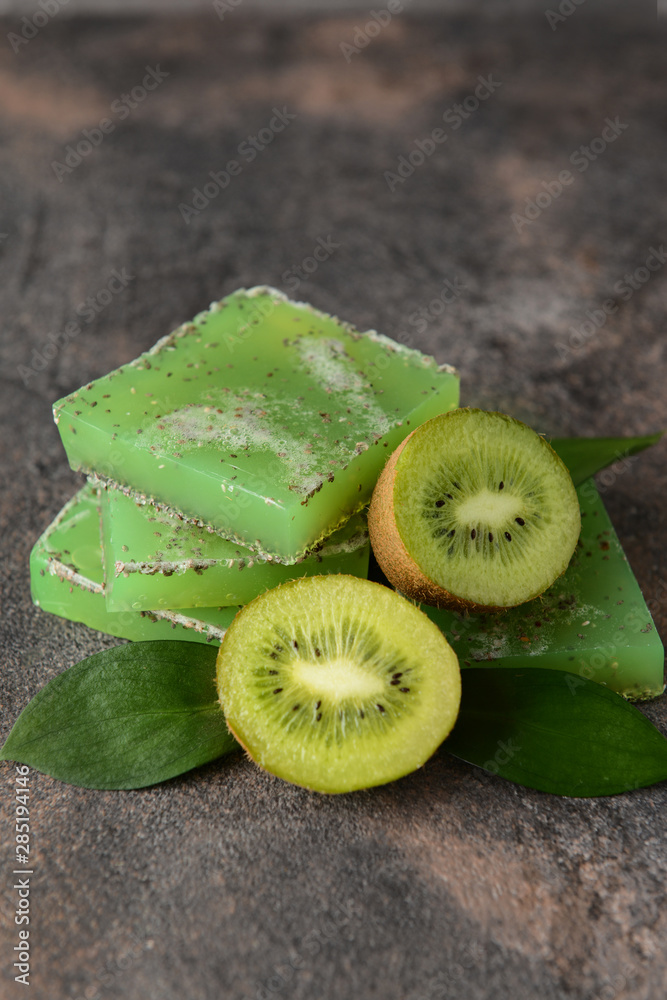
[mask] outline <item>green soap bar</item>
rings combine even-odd
[[[133,640],[174,639],[219,643],[237,611],[238,607],[208,608],[196,617],[182,610],[108,612],[104,596],[102,554],[96,493],[89,487],[85,487],[69,501],[33,547],[30,559],[31,590],[34,603],[46,611],[112,635]]]
[[[307,305],[290,301],[275,289],[262,287],[235,292],[158,342],[149,352],[54,404],[54,414],[71,466],[120,486],[140,498],[148,497],[250,549],[287,563],[294,562],[365,506],[387,457],[417,424],[458,405],[459,381],[456,371],[372,331],[364,333]]]
[[[592,478],[577,488],[582,514],[582,529],[579,544],[568,569],[541,597],[515,608],[500,613],[464,615],[423,606],[423,610],[437,623],[457,652],[462,668],[493,664],[502,667],[534,666],[568,670],[581,677],[593,679],[631,700],[644,700],[659,696],[663,691],[664,649],[639,587],[625,556]],[[576,682],[573,678],[572,691],[576,695]]]
[[[206,529],[161,512],[149,503],[142,504],[114,489],[101,489],[100,499],[105,575],[106,606],[109,611],[204,607],[246,604],[264,590],[300,576],[339,573],[367,577],[370,550],[366,520],[361,514],[355,515],[328,539],[317,552],[290,566],[267,560]]]

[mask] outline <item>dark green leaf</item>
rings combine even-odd
[[[636,437],[596,438],[555,438],[550,441],[551,445],[569,469],[575,486],[579,485],[597,472],[615,462],[633,455],[658,442],[665,432],[659,432],[652,435]]]
[[[2,749],[2,758],[27,764],[58,779],[84,787],[104,789],[133,789],[161,782],[221,756],[239,747],[227,729],[217,697],[215,682],[216,648],[194,643],[171,641],[146,641],[116,647],[91,656],[51,680],[22,711]]]
[[[455,727],[443,747],[453,755],[517,783],[543,791],[570,796],[594,796],[614,794],[653,784],[667,778],[667,741],[642,713],[615,693],[595,682],[565,671],[529,667],[525,671],[508,668],[472,668],[462,670],[463,690],[461,711]]]

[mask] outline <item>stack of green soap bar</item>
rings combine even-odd
[[[31,588],[34,603],[46,611],[67,619],[81,622],[97,630],[132,640],[171,639],[175,638],[219,643],[237,611],[237,607],[208,608],[205,620],[193,615],[189,609],[144,612],[136,611],[114,612],[106,610],[103,566],[96,490],[87,485],[66,505],[33,547],[30,559]]]
[[[149,502],[140,503],[113,489],[100,489],[104,564],[106,568],[106,603],[109,611],[245,604],[263,591],[297,576],[338,573],[367,577],[370,548],[365,518],[359,513],[323,542],[319,550],[291,566],[267,560],[204,528],[162,512]]]
[[[417,424],[458,404],[459,379],[454,370],[372,331],[364,333],[267,287],[235,292],[165,338],[135,360],[56,403],[53,411],[72,467],[88,474],[93,483],[68,504],[36,544],[30,563],[34,601],[43,608],[118,635],[145,639],[178,625],[192,638],[219,639],[236,609],[266,589],[297,576],[336,572],[367,576],[369,547],[364,509],[386,457]]]
[[[456,651],[462,667],[486,666],[513,667],[539,666],[571,671],[575,675],[596,680],[629,699],[642,700],[658,696],[663,692],[664,649],[636,580],[628,563],[593,481],[588,480],[578,488],[582,517],[582,530],[578,547],[568,569],[541,597],[515,608],[497,613],[465,615],[423,606],[423,610],[437,623]],[[572,680],[572,692],[576,695],[577,676]]]
[[[71,466],[121,487],[136,498],[157,500],[166,511],[211,527],[226,538],[265,557],[291,565],[366,505],[386,458],[415,426],[458,405],[459,381],[454,370],[374,332],[363,333],[304,304],[291,302],[275,289],[262,287],[235,292],[160,341],[147,353],[55,403],[54,415]]]

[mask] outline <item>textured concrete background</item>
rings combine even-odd
[[[280,16],[285,13],[307,13],[323,11],[330,15],[344,13],[354,10],[370,11],[369,4],[361,0],[218,0],[217,5],[215,0],[41,0],[48,8],[55,10],[54,3],[59,5],[59,15],[74,16],[81,14],[106,14],[158,12],[172,11],[191,12],[198,10],[220,10],[224,15],[226,6],[231,12],[242,6],[245,13],[259,9]],[[401,6],[410,13],[436,10],[442,13],[449,13],[466,9],[470,12],[489,13],[493,10],[524,12],[535,7],[535,0],[399,0]],[[0,0],[0,15],[30,15],[39,8],[39,0],[33,5],[29,5],[23,0]],[[388,0],[383,0],[374,7],[378,10],[387,9]],[[608,2],[608,0],[585,0],[589,4]]]
[[[339,45],[352,41],[360,17],[262,21],[242,14],[106,21],[52,18],[27,44],[0,48],[0,286],[3,290],[1,360],[2,738],[24,705],[51,676],[115,641],[43,614],[29,604],[28,556],[35,537],[77,486],[50,418],[53,399],[128,360],[206,304],[237,287],[267,282],[364,327],[375,326],[461,368],[463,402],[503,409],[555,434],[639,434],[667,426],[664,268],[629,295],[619,287],[667,237],[663,166],[667,160],[665,35],[657,33],[654,4],[633,4],[599,20],[582,6],[551,30],[542,7],[523,19],[401,16],[347,63]],[[598,801],[561,799],[518,788],[439,753],[421,772],[382,789],[329,800],[286,785],[236,758],[140,793],[98,793],[72,788],[31,772],[33,998],[37,999],[340,998],[511,998],[653,1000],[664,995],[667,960],[665,786]],[[665,444],[604,480],[604,497],[663,637],[667,634]],[[13,999],[26,993],[12,978],[16,892],[12,887],[14,767],[1,765],[0,996]],[[275,106],[298,116],[187,225],[179,209],[273,117]],[[457,128],[441,117],[491,74],[501,85]],[[402,184],[385,179],[438,126],[448,137]],[[569,159],[616,118],[627,127],[583,172]],[[115,128],[69,172],[52,168],[105,117]],[[122,293],[86,320],[85,301],[105,289],[115,269],[133,276]],[[122,118],[123,98],[157,65],[170,75]],[[306,281],[297,274],[319,240],[340,244]],[[549,184],[553,199],[531,223],[512,222]],[[612,297],[620,308],[597,330],[582,325]],[[667,733],[667,707],[663,697],[645,711]],[[80,333],[65,345],[62,333],[81,305]],[[574,180],[556,197],[555,178],[568,168]],[[15,18],[3,22],[2,35],[17,31]]]

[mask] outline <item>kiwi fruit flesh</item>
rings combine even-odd
[[[422,766],[454,727],[462,692],[458,659],[439,629],[413,604],[381,584],[342,574],[299,578],[261,594],[240,611],[226,633],[217,658],[218,693],[228,727],[257,764],[285,780],[323,793],[342,793],[387,783]]]
[[[519,605],[540,595],[565,571],[576,547],[581,527],[579,503],[569,471],[547,441],[526,425],[504,414],[463,407],[438,416],[417,428],[391,456],[375,488],[369,512],[369,531],[374,554],[387,579],[403,594],[424,603],[461,610],[484,611]]]

